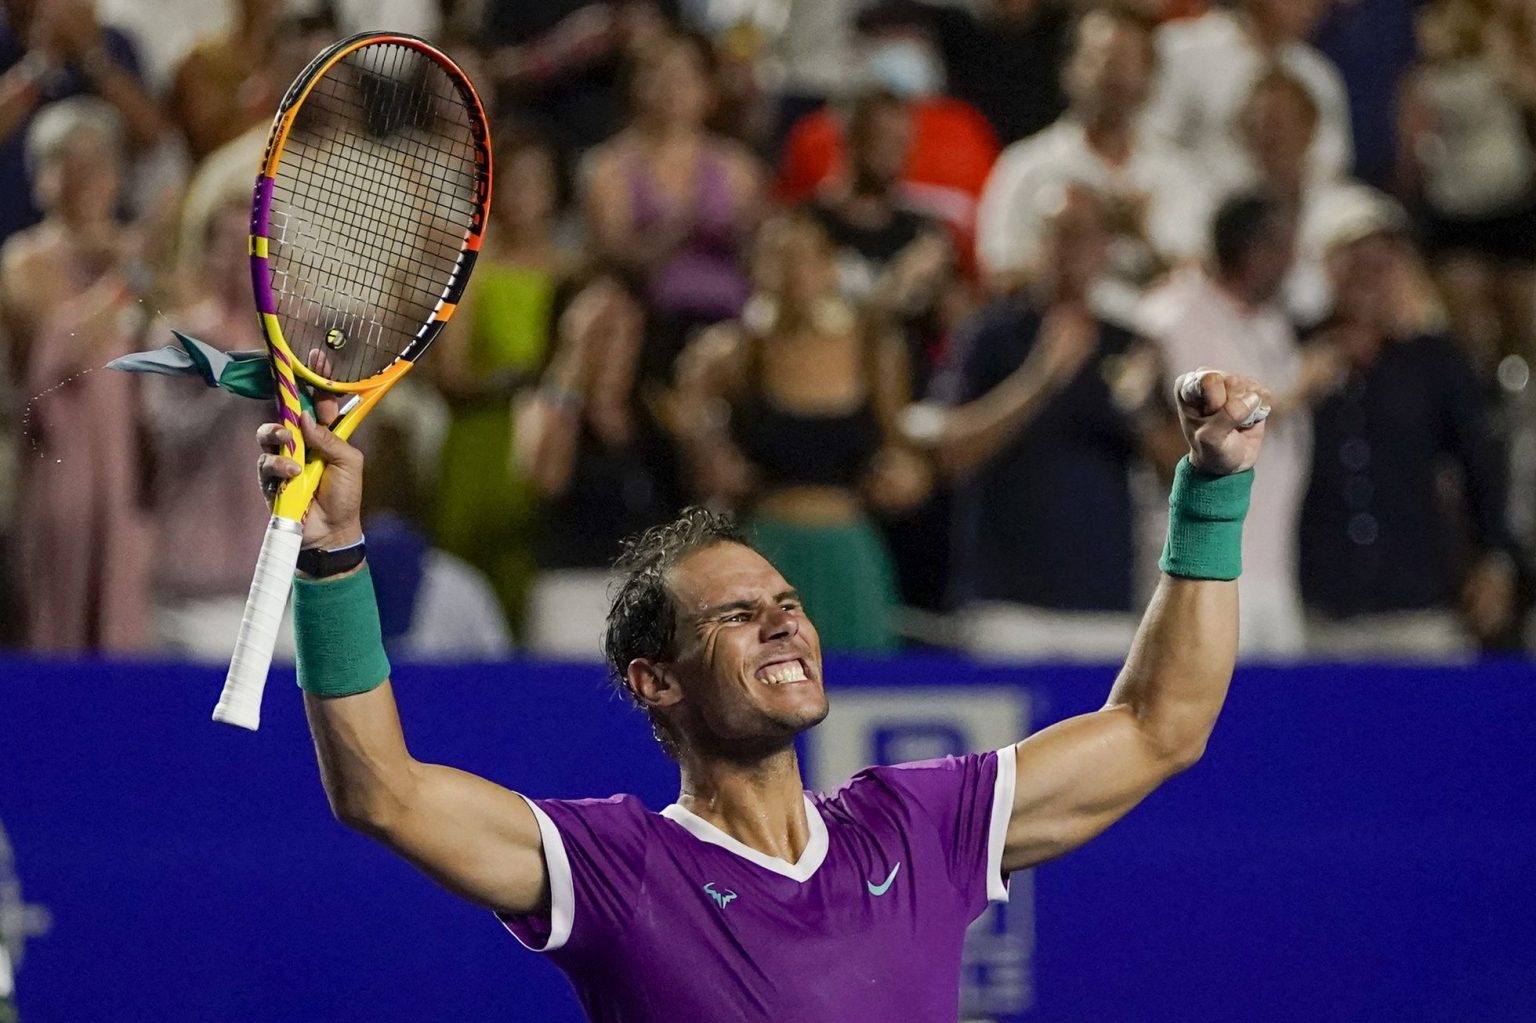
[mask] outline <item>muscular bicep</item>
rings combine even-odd
[[[1099,834],[1139,803],[1171,773],[1169,762],[1139,727],[1130,708],[1122,704],[1060,722],[1018,743],[1014,804],[1005,839],[1002,863],[1004,872],[1022,869],[1068,852]]]
[[[522,796],[488,780],[453,768],[420,762],[408,752],[389,681],[371,691],[341,698],[324,698],[306,694],[305,704],[323,781],[334,814],[345,823],[373,837],[407,859],[446,888],[477,904],[504,912],[523,913],[539,910],[548,903],[548,885],[538,821]]]
[[[444,887],[479,905],[507,914],[525,914],[545,911],[549,904],[549,883],[538,823],[528,802],[519,794],[473,774],[441,765],[417,764],[412,768],[418,779],[411,808],[384,838],[389,845]]]

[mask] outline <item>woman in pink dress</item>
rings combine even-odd
[[[44,219],[37,226],[12,237],[0,254],[0,307],[12,345],[12,361],[23,395],[38,395],[25,410],[17,513],[25,645],[34,651],[119,653],[142,650],[148,641],[150,534],[145,504],[148,489],[136,379],[126,374],[98,371],[109,360],[144,346],[149,318],[141,298],[144,271],[134,255],[141,247],[134,233],[116,219],[123,166],[123,129],[117,113],[103,101],[80,97],[54,104],[36,116],[27,138],[27,153]]]

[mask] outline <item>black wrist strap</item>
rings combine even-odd
[[[366,548],[365,541],[361,539],[355,543],[343,548],[329,550],[318,548],[307,548],[300,551],[296,567],[297,571],[312,579],[321,579],[345,573],[358,567],[366,558]]]

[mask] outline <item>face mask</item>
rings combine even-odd
[[[920,41],[903,39],[879,43],[865,58],[865,72],[869,79],[904,98],[926,96],[939,92],[942,87],[942,73],[928,48]]]

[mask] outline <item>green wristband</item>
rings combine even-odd
[[[1178,463],[1169,501],[1170,513],[1167,537],[1159,564],[1164,573],[1184,578],[1227,581],[1236,579],[1241,573],[1241,546],[1242,524],[1248,509],[1254,473],[1252,469],[1229,475],[1212,475],[1194,467],[1187,456]]]
[[[343,697],[368,692],[380,686],[388,677],[391,669],[382,642],[381,627],[369,569],[366,562],[359,571],[346,576],[320,580],[294,579],[293,609],[298,685],[307,692],[322,697]]]

